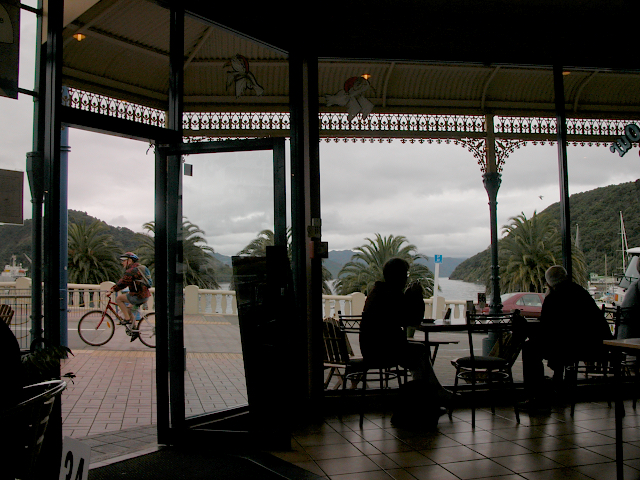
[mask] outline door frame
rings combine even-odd
[[[210,153],[221,153],[263,151],[271,150],[273,155],[274,209],[274,244],[280,246],[287,246],[286,213],[285,137],[275,138],[232,140],[157,145],[155,151],[156,170],[155,177],[155,248],[156,282],[155,298],[156,314],[156,377],[158,442],[164,444],[176,444],[188,427],[185,411],[184,373],[185,369],[182,280],[178,273],[178,264],[182,262],[181,220],[182,216],[182,156]],[[197,421],[203,423],[210,417],[218,419],[238,415],[238,407],[199,416]]]

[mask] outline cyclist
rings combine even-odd
[[[123,292],[117,295],[115,302],[120,308],[127,323],[132,323],[133,320],[130,308],[125,303],[138,306],[147,302],[151,295],[150,291],[141,281],[143,276],[138,269],[139,263],[138,264],[139,257],[134,253],[130,252],[126,252],[119,257],[125,271],[123,276],[111,289],[112,292],[117,292],[126,288],[130,289],[128,293]]]

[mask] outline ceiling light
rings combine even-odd
[[[85,39],[86,37],[87,36],[81,33],[76,33],[73,35],[73,39],[74,38],[79,42]]]
[[[366,80],[368,80],[372,77],[371,76],[370,74],[363,74],[362,77],[363,78]]]

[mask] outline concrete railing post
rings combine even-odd
[[[184,288],[184,302],[185,300],[184,309],[184,313],[187,314],[194,315],[199,313],[199,290],[198,286],[194,285],[189,285]]]

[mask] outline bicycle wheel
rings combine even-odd
[[[140,341],[145,345],[151,348],[155,348],[156,346],[155,312],[146,314],[139,322],[138,325],[138,332]]]
[[[78,332],[81,339],[86,343],[93,346],[100,346],[106,344],[113,337],[115,330],[115,325],[111,317],[107,314],[100,310],[95,310],[87,313],[81,318],[78,324]]]

